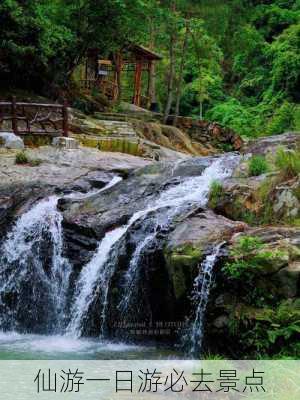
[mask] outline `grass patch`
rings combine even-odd
[[[25,152],[23,151],[16,153],[15,162],[15,164],[20,164],[18,165],[27,164],[29,163],[29,159]]]
[[[276,151],[275,166],[278,168],[285,179],[292,178],[300,174],[300,151],[298,150],[291,150],[281,147]]]
[[[260,155],[255,155],[249,160],[248,164],[248,168],[249,176],[258,176],[268,172],[269,168],[268,164],[265,158],[266,157],[264,157]]]
[[[210,187],[209,198],[209,203],[210,207],[215,208],[218,204],[219,200],[223,197],[224,193],[224,189],[222,185],[219,181],[213,181]]]
[[[29,158],[27,154],[23,151],[21,151],[17,153],[15,159],[15,164],[20,165],[24,165],[33,166],[31,167],[39,166],[42,162],[42,160],[38,159],[33,159]]]

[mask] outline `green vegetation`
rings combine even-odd
[[[232,261],[226,263],[223,269],[224,272],[229,278],[236,279],[246,278],[248,282],[255,278],[255,275],[261,271],[266,265],[272,263],[272,261],[279,257],[284,256],[283,252],[277,251],[269,251],[263,250],[264,245],[259,238],[248,236],[242,236],[233,247],[230,254]]]
[[[222,197],[224,194],[224,190],[222,184],[218,181],[213,181],[210,187],[209,198],[209,203],[210,207],[214,208],[217,206],[218,202]]]
[[[296,176],[300,174],[300,151],[289,150],[282,147],[277,150],[275,163],[276,167],[280,170],[280,172],[283,176],[283,178],[291,178]]]
[[[205,0],[198,2],[187,0],[169,0],[164,2],[153,0],[83,0],[75,2],[67,0],[3,0],[0,5],[1,45],[0,79],[3,89],[11,88],[26,89],[55,98],[75,90],[71,77],[85,55],[88,48],[99,48],[104,56],[122,47],[129,39],[155,49],[163,55],[163,61],[157,64],[155,73],[157,90],[154,97],[166,115],[173,113],[218,121],[245,136],[254,137],[263,134],[279,134],[288,129],[300,129],[299,95],[300,63],[300,5],[298,0],[253,1],[249,0]],[[74,105],[85,111],[95,111],[95,97],[93,93],[91,102],[79,94],[74,97]]]
[[[29,159],[25,152],[23,151],[21,151],[17,153],[15,159],[15,163],[18,164],[27,164],[29,163]]]
[[[266,160],[265,157],[258,155],[256,155],[251,158],[248,163],[249,175],[250,176],[258,176],[263,174],[267,172],[269,168]]]
[[[287,265],[291,253],[287,250],[272,250],[257,237],[249,236],[242,236],[231,248],[229,260],[222,269],[227,279],[228,290],[236,300],[225,307],[229,311],[228,332],[231,341],[235,341],[242,352],[241,356],[268,358],[277,356],[278,358],[291,357],[300,357],[300,348],[298,344],[298,339],[300,331],[300,299],[287,299],[278,285],[276,275],[281,268]]]
[[[255,310],[248,308],[242,309],[239,318],[236,322],[236,329],[240,329],[240,341],[255,357],[266,358],[271,357],[283,359],[287,357],[299,358],[300,354],[300,348],[298,340],[300,329],[300,299],[294,300],[284,300],[279,302],[276,306],[263,308]]]
[[[38,159],[33,159],[29,158],[25,151],[21,151],[17,153],[15,157],[15,164],[33,166],[31,167],[39,166],[42,162],[42,160]]]

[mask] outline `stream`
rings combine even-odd
[[[40,200],[18,218],[1,246],[0,267],[0,359],[153,359],[182,357],[182,350],[173,346],[150,343],[131,344],[122,337],[110,337],[109,325],[112,313],[111,294],[120,256],[123,252],[125,238],[139,223],[142,227],[139,240],[124,272],[118,289],[120,292],[115,312],[125,320],[134,312],[137,317],[140,313],[151,312],[151,307],[145,308],[148,304],[147,293],[141,285],[145,258],[150,250],[158,248],[162,231],[168,231],[176,218],[196,206],[205,208],[211,183],[216,180],[220,181],[230,176],[239,159],[237,155],[228,155],[214,159],[199,175],[179,179],[176,185],[167,186],[144,208],[137,210],[125,224],[108,231],[99,243],[93,256],[82,268],[75,281],[72,281],[72,264],[64,254],[63,216],[57,207],[59,196],[51,196]],[[195,279],[193,298],[195,305],[194,321],[190,321],[189,337],[190,349],[189,356],[194,356],[201,347],[206,306],[213,277],[213,269],[222,243],[212,251],[199,267],[199,275]],[[73,193],[64,197],[74,199],[87,199],[90,195],[99,196],[107,190],[113,190],[122,179],[115,177],[106,187],[93,193],[83,194]],[[87,335],[89,325],[96,326],[97,336],[92,338]]]

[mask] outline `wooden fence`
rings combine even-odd
[[[13,97],[11,102],[0,102],[0,131],[13,131],[16,135],[33,134],[47,134],[55,136],[62,135],[67,137],[69,129],[68,118],[68,109],[66,101],[63,105],[57,104],[47,104],[33,103],[17,102],[15,97]]]

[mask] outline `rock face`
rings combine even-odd
[[[65,150],[46,146],[35,149],[26,149],[26,155],[32,160],[38,160],[37,164],[27,165],[20,165],[15,163],[16,151],[0,149],[0,229],[2,239],[16,217],[37,200],[54,193],[68,193],[74,191],[85,193],[94,189],[100,189],[118,174],[126,176],[136,168],[151,164],[150,162],[143,159],[123,154],[111,153],[102,153],[97,150],[83,148],[72,150]]]
[[[223,241],[229,240],[234,233],[242,231],[246,228],[246,224],[231,221],[221,216],[217,216],[212,211],[196,210],[188,215],[183,217],[178,221],[174,230],[168,235],[164,251],[169,278],[173,286],[173,290],[176,300],[180,302],[188,298],[194,280],[197,275],[197,268],[205,256],[210,253],[213,247]]]
[[[278,146],[283,146],[289,149],[293,149],[297,148],[300,144],[300,134],[295,132],[290,132],[292,133],[287,133],[280,135],[264,137],[249,143],[242,148],[243,152],[246,153],[265,155],[270,152],[274,154]]]
[[[269,166],[269,172],[256,176],[248,176],[248,160],[244,161],[237,169],[233,177],[228,179],[223,182],[218,193],[211,198],[210,205],[216,212],[235,220],[242,220],[253,225],[284,223],[293,224],[297,223],[300,216],[300,188],[299,174],[289,177],[285,177],[283,173],[274,163],[274,158],[279,146],[290,150],[297,149],[299,144],[300,135],[287,133],[282,135],[260,139],[249,145],[246,150],[251,152],[250,154],[265,156]],[[247,154],[247,158],[249,161],[249,154]]]
[[[24,144],[21,138],[10,132],[0,132],[0,147],[4,147],[8,149],[24,149]]]
[[[114,325],[114,321],[122,321],[127,324],[136,323],[142,320],[150,324],[150,316],[154,322],[161,320],[182,323],[191,310],[190,296],[194,280],[198,273],[198,265],[219,241],[230,239],[233,234],[245,229],[245,224],[232,222],[223,217],[216,216],[213,212],[201,210],[194,202],[178,205],[179,201],[169,203],[162,200],[167,191],[169,202],[175,192],[171,192],[186,181],[199,178],[204,169],[212,163],[213,158],[200,158],[185,160],[175,164],[158,163],[139,169],[131,174],[124,180],[100,195],[96,195],[80,200],[64,199],[58,203],[64,217],[63,224],[66,243],[66,255],[79,272],[82,268],[104,237],[120,228],[125,229],[120,239],[114,244],[106,264],[112,274],[107,295],[109,307],[106,311],[109,335],[123,335]],[[100,294],[96,295],[91,305],[84,331],[85,335],[96,335],[100,328],[101,322],[98,311],[102,306]],[[125,311],[119,305],[132,289],[132,295]],[[125,279],[132,279],[130,286],[126,290]],[[151,209],[160,198],[159,207]],[[101,293],[101,287],[94,293]],[[182,196],[186,196],[187,192],[182,192]],[[175,331],[169,339],[175,337]]]
[[[221,263],[222,268],[216,269],[216,282],[210,298],[210,302],[207,315],[207,328],[208,332],[206,346],[216,352],[224,352],[220,346],[218,338],[222,337],[222,347],[225,342],[225,354],[229,357],[239,358],[244,356],[253,357],[257,354],[264,352],[268,354],[277,354],[284,348],[287,353],[291,352],[297,338],[292,333],[284,338],[284,330],[290,325],[298,326],[297,319],[299,315],[300,280],[299,266],[300,256],[300,229],[282,226],[268,226],[259,228],[248,228],[242,233],[234,235],[229,246],[229,257]],[[255,240],[257,244],[252,249],[239,247],[238,254],[237,249],[241,240],[249,240]],[[223,267],[228,265],[247,266],[244,275],[242,269],[238,269],[242,275],[238,275]],[[277,336],[282,348],[276,346]],[[276,335],[274,340],[270,338],[272,334]]]
[[[61,201],[59,205],[64,214],[64,223],[68,231],[68,235],[74,237],[78,231],[89,232],[91,237],[98,240],[102,238],[105,232],[114,227],[126,223],[135,212],[146,208],[162,189],[169,187],[176,186],[182,177],[198,175],[211,162],[210,158],[203,159],[182,161],[177,167],[170,164],[158,163],[139,169],[131,174],[129,178],[121,182],[111,190],[109,190],[100,196],[92,196],[86,201],[75,201],[69,200]]]
[[[127,174],[136,168],[151,164],[151,161],[136,157],[124,154],[107,152],[103,153],[96,149],[82,148],[71,150],[59,149],[49,146],[30,149],[26,149],[27,156],[32,160],[39,160],[39,164],[33,167],[25,165],[16,165],[15,160],[16,152],[2,150],[0,154],[0,180],[1,184],[14,184],[17,182],[31,182],[38,181],[64,189],[73,184],[75,180],[83,178],[87,175],[94,171],[122,172]]]

